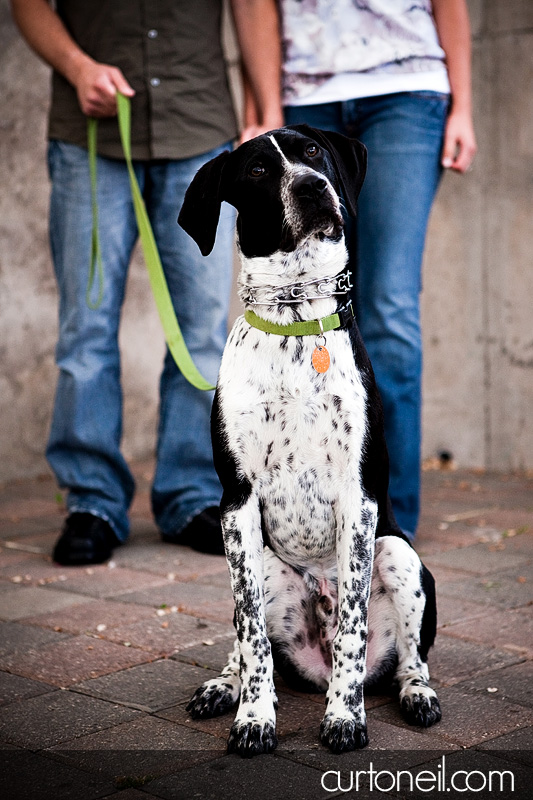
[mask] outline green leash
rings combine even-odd
[[[90,309],[95,310],[100,306],[103,299],[103,286],[104,278],[98,229],[98,210],[96,189],[97,185],[96,160],[97,120],[89,117],[87,130],[91,189],[92,221],[91,248],[89,271],[89,276],[86,294],[86,303]],[[98,296],[95,302],[92,301],[92,290],[95,278],[96,269],[98,273]]]
[[[118,121],[122,145],[128,170],[135,213],[143,252],[151,286],[163,328],[167,345],[181,373],[195,388],[205,391],[214,389],[214,386],[204,379],[196,367],[189,353],[179,326],[168,288],[155,240],[142,195],[133,168],[131,156],[131,109],[129,99],[117,92]],[[100,305],[103,297],[103,269],[98,232],[98,209],[96,197],[96,155],[97,119],[88,118],[88,146],[91,181],[93,223],[89,277],[87,291],[87,304],[94,309]],[[93,304],[91,297],[97,270],[99,286],[97,300]]]

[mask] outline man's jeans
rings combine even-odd
[[[422,352],[419,299],[421,287],[421,267],[428,217],[441,175],[440,159],[449,97],[433,92],[409,92],[321,105],[285,108],[286,124],[305,122],[314,127],[335,131],[360,139],[368,149],[368,171],[359,199],[357,221],[347,229],[350,263],[355,279],[353,295],[358,323],[373,365],[384,406],[386,438],[390,457],[390,494],[395,514],[401,527],[411,539],[415,533],[419,516]]]
[[[60,371],[47,456],[60,486],[68,488],[68,511],[88,511],[108,521],[121,541],[127,537],[129,529],[127,514],[134,492],[134,479],[120,451],[122,428],[122,401],[118,331],[129,263],[138,234],[125,162],[98,157],[99,227],[104,274],[103,304],[96,310],[89,309],[86,302],[92,222],[90,185],[87,150],[57,140],[49,144],[49,168],[52,181],[50,216],[50,238],[60,297],[58,342],[56,356]],[[188,185],[201,165],[227,148],[222,147],[199,157],[176,161],[134,162],[135,172],[144,197],[181,330],[195,364],[206,379],[215,384],[227,331],[227,316],[232,273],[233,209],[223,205],[215,249],[204,259],[194,241],[177,225],[177,217]],[[220,502],[221,489],[213,466],[210,429],[211,392],[202,392],[190,386],[177,369],[168,351],[160,383],[160,414],[157,444],[157,463],[152,494],[154,516],[162,533],[176,534],[199,512]]]

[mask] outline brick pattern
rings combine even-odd
[[[529,767],[524,753],[531,748],[533,732],[533,625],[531,617],[533,541],[532,481],[528,477],[436,472],[424,473],[423,517],[416,545],[438,580],[439,634],[429,665],[443,708],[443,722],[427,731],[406,726],[390,696],[366,697],[370,742],[366,752],[333,757],[319,744],[318,729],[323,711],[324,696],[294,693],[277,678],[279,747],[275,755],[247,762],[224,754],[232,713],[214,720],[192,721],[184,708],[193,689],[221,668],[233,642],[233,609],[225,559],[161,543],[149,514],[147,464],[136,466],[142,488],[132,510],[132,539],[114,553],[111,563],[93,568],[62,569],[51,562],[50,552],[63,520],[51,482],[27,482],[0,489],[0,750],[9,765],[24,757],[15,773],[19,796],[28,796],[32,769],[61,800],[64,786],[74,787],[79,798],[115,796],[128,800],[144,797],[244,796],[243,787],[252,785],[256,797],[325,797],[320,781],[324,770],[364,768],[371,758],[383,768],[421,769],[443,756],[458,759],[463,752],[509,760],[519,772]]]

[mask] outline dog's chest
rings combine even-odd
[[[335,541],[335,510],[337,499],[348,491],[356,502],[361,501],[360,463],[366,424],[366,394],[354,359],[348,334],[344,331],[331,332],[326,336],[332,362],[326,373],[320,374],[314,370],[311,359],[315,344],[315,337],[285,337],[259,332],[239,317],[228,340],[219,377],[219,398],[227,442],[236,462],[238,471],[249,480],[261,504],[264,530],[271,545],[287,560],[296,564],[334,559]]]

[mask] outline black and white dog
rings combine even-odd
[[[427,653],[435,637],[436,609],[433,579],[399,529],[388,501],[388,458],[384,441],[381,405],[371,366],[348,303],[349,276],[339,195],[343,195],[351,216],[366,172],[366,151],[361,142],[297,124],[265,134],[215,158],[199,171],[187,192],[178,221],[207,255],[213,247],[222,200],[236,206],[238,241],[242,263],[239,290],[246,314],[238,318],[226,344],[213,408],[212,429],[215,464],[223,486],[221,518],[235,604],[236,644],[222,675],[201,685],[187,708],[194,718],[221,715],[241,699],[227,747],[245,756],[272,751],[276,747],[274,667],[290,686],[306,691],[327,691],[326,708],[320,731],[321,741],[335,753],[362,747],[368,742],[362,689],[380,683],[398,684],[401,709],[410,724],[430,726],[441,718],[437,695],[428,685]]]

